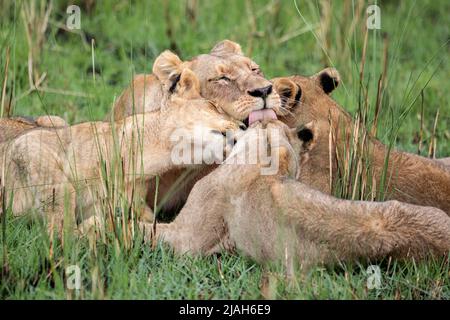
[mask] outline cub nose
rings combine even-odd
[[[272,85],[270,85],[262,88],[258,88],[253,90],[249,90],[248,93],[250,95],[254,97],[260,97],[264,99],[272,92]]]

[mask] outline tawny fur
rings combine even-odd
[[[271,85],[270,81],[264,78],[257,64],[249,58],[243,55],[240,45],[227,39],[215,45],[209,53],[197,56],[188,61],[183,61],[170,51],[163,52],[155,61],[153,67],[153,74],[146,75],[142,74],[135,77],[130,85],[120,96],[113,108],[113,113],[116,120],[132,114],[152,111],[161,107],[161,102],[167,99],[167,92],[184,68],[190,68],[199,79],[201,96],[210,100],[219,106],[223,112],[238,120],[242,121],[246,119],[252,111],[265,107],[272,108],[278,113],[281,101],[279,95],[273,90],[266,99],[252,96],[248,93],[253,90]],[[157,197],[161,200],[158,204],[161,211],[176,213],[185,202],[189,193],[196,181],[208,174],[212,168],[205,168],[201,170],[196,170],[190,173],[185,170],[178,170],[170,171],[159,177],[162,184]],[[148,205],[153,207],[155,180],[149,182]],[[178,186],[182,177],[186,177],[182,187]]]
[[[442,164],[448,168],[449,170],[450,168],[450,157],[446,157],[448,158],[435,159],[437,160],[434,160]]]
[[[306,184],[326,193],[331,193],[330,174],[330,153],[331,151],[332,178],[337,179],[337,162],[338,154],[342,158],[345,152],[345,148],[349,149],[350,136],[355,127],[355,123],[350,115],[329,96],[340,81],[339,75],[335,69],[328,68],[311,77],[295,76],[273,79],[275,88],[282,98],[284,108],[289,111],[280,119],[290,126],[294,127],[302,123],[315,122],[317,130],[315,146],[309,153],[309,160],[302,169],[300,180]],[[413,204],[431,206],[439,208],[450,214],[450,170],[442,164],[437,161],[393,149],[389,153],[386,181],[387,190],[385,198]],[[386,157],[388,153],[387,147],[367,133],[368,139],[369,158],[371,158],[374,178],[376,182],[375,187],[380,187]],[[332,124],[332,141],[330,149],[330,119]]]
[[[193,136],[200,125],[208,129],[203,136],[201,148],[211,143],[219,144],[220,148],[224,148],[222,133],[239,128],[239,124],[219,112],[214,104],[200,96],[198,89],[198,80],[190,70],[184,69],[176,90],[163,108],[153,112],[128,117],[112,124],[108,122],[90,122],[57,129],[36,128],[25,133],[10,142],[0,145],[0,176],[6,192],[6,199],[13,193],[13,212],[17,215],[23,214],[30,210],[35,210],[51,219],[58,227],[62,223],[65,210],[74,218],[77,212],[77,220],[95,217],[102,201],[104,193],[101,176],[102,167],[109,171],[115,158],[118,170],[122,170],[127,196],[145,199],[146,190],[138,187],[146,185],[139,180],[148,180],[171,169],[200,166],[197,164],[175,164],[172,160],[172,151],[175,144],[182,143],[171,140],[173,131],[182,129]],[[216,161],[216,154],[209,154],[212,158],[203,161]],[[151,209],[145,208],[147,214],[151,214]],[[191,141],[186,141],[190,148]]]
[[[41,116],[34,118],[17,117],[7,118],[0,118],[0,144],[14,138],[26,131],[37,127],[41,127],[54,128],[66,126],[65,120],[57,116]]]
[[[137,113],[153,111],[161,106],[161,102],[166,98],[166,93],[175,81],[184,68],[188,68],[192,70],[200,81],[200,88],[201,96],[212,101],[221,107],[223,111],[238,120],[245,120],[251,111],[260,109],[264,107],[264,99],[252,96],[248,93],[253,90],[271,85],[270,81],[264,78],[257,64],[249,58],[243,55],[240,45],[227,39],[215,45],[209,54],[199,55],[188,61],[181,61],[179,57],[169,51],[163,52],[155,61],[153,67],[153,74],[142,74],[135,76],[131,84],[121,95],[113,107],[113,112],[115,120]],[[277,93],[273,90],[266,99],[266,108],[273,108],[278,111],[280,104],[280,99]]]
[[[290,267],[295,262],[306,268],[318,264],[334,264],[339,261],[360,261],[375,260],[390,256],[397,258],[422,258],[432,255],[444,255],[450,250],[450,218],[442,211],[436,208],[417,206],[396,201],[376,202],[351,201],[338,199],[311,188],[305,184],[295,180],[298,166],[292,165],[292,159],[303,162],[297,155],[303,153],[304,144],[293,136],[291,130],[279,122],[272,122],[266,128],[280,128],[285,143],[278,144],[280,169],[276,175],[261,176],[261,164],[224,164],[196,184],[179,216],[171,224],[158,224],[154,236],[149,225],[141,224],[148,240],[153,236],[170,245],[177,253],[210,254],[224,250],[238,250],[260,262],[280,261]],[[242,139],[247,138],[252,127]],[[292,150],[285,147],[292,144]]]

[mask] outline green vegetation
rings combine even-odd
[[[0,15],[0,82],[6,85],[0,108],[3,115],[27,115],[56,114],[62,116],[70,123],[104,119],[114,101],[136,73],[150,73],[154,57],[169,47],[185,59],[207,51],[218,41],[227,38],[240,43],[246,53],[259,63],[267,78],[295,74],[310,75],[330,65],[339,69],[344,83],[332,96],[352,114],[365,114],[365,124],[371,126],[376,118],[377,136],[384,142],[403,150],[437,157],[450,156],[449,49],[450,4],[447,0],[407,1],[379,1],[381,12],[381,30],[368,30],[365,47],[365,10],[369,4],[363,1],[278,1],[218,1],[77,1],[81,8],[81,30],[74,32],[64,31],[69,1],[53,1],[48,21],[45,17],[45,1],[21,1],[3,0]],[[63,242],[49,239],[40,223],[29,223],[28,218],[15,218],[9,213],[2,217],[0,293],[1,299],[62,299],[66,298],[147,299],[181,298],[202,299],[224,298],[229,299],[261,298],[292,299],[390,299],[413,298],[421,299],[450,298],[450,271],[448,258],[419,263],[384,261],[380,264],[382,277],[380,289],[367,289],[367,265],[344,265],[331,269],[317,268],[288,280],[281,266],[260,266],[238,255],[225,254],[206,258],[175,257],[167,248],[145,246],[139,236],[132,240],[108,235],[106,241],[78,239],[66,233]],[[81,268],[82,288],[79,292],[66,289],[65,267],[76,264]],[[30,88],[30,79],[34,79],[37,88]],[[379,79],[382,74],[380,94],[377,94]],[[377,96],[380,110],[376,117]]]

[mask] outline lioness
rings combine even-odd
[[[280,119],[290,126],[294,127],[315,120],[317,132],[314,141],[314,147],[309,153],[310,160],[305,165],[301,173],[301,181],[319,190],[327,193],[331,193],[330,172],[330,162],[332,166],[332,178],[336,179],[338,175],[337,158],[341,159],[347,155],[351,141],[350,137],[355,128],[354,121],[350,115],[332,99],[329,95],[338,85],[340,81],[339,73],[333,68],[328,68],[311,77],[295,76],[273,79],[275,89],[282,97],[285,113]],[[391,149],[388,160],[388,167],[386,175],[387,199],[393,199],[413,204],[431,206],[439,208],[450,214],[450,170],[437,161],[412,154]],[[373,168],[374,186],[379,188],[388,151],[387,147],[367,133],[369,137],[369,152]],[[330,140],[330,119],[332,127]]]
[[[193,70],[200,82],[200,92],[203,97],[211,100],[219,106],[223,112],[238,120],[248,124],[249,118],[253,111],[263,110],[266,117],[275,118],[281,104],[280,97],[272,88],[271,82],[265,79],[258,65],[249,58],[244,55],[239,44],[228,40],[224,40],[213,47],[209,54],[202,54],[189,61],[183,61],[176,55],[169,51],[163,52],[155,61],[153,65],[153,75],[137,75],[128,89],[123,92],[114,106],[113,113],[116,120],[132,114],[158,109],[163,101],[170,95],[171,88],[175,86],[183,69],[187,67]],[[158,210],[163,214],[172,215],[180,209],[185,202],[189,193],[196,181],[213,170],[214,165],[200,170],[171,170],[160,177],[158,188]],[[147,202],[153,208],[156,188],[156,184],[153,179],[148,186]]]
[[[223,135],[226,130],[238,130],[239,124],[227,116],[220,113],[216,105],[200,96],[198,78],[188,69],[184,69],[173,93],[162,108],[152,112],[128,117],[113,123],[107,122],[89,122],[58,129],[47,129],[39,128],[28,131],[10,142],[0,145],[1,173],[1,181],[4,185],[5,199],[9,199],[9,194],[13,195],[12,209],[15,215],[19,215],[33,209],[45,214],[59,227],[63,221],[65,210],[75,217],[75,212],[82,215],[82,219],[94,216],[99,204],[106,197],[101,176],[103,170],[111,170],[111,164],[115,162],[122,171],[126,191],[129,196],[143,196],[144,191],[139,190],[136,179],[149,179],[170,169],[197,166],[192,162],[174,162],[172,152],[174,146],[186,148],[215,148],[220,149],[220,154],[205,151],[201,160],[208,163],[219,159],[223,154],[224,146]],[[206,128],[206,132],[202,132],[202,138],[193,145],[192,139],[182,139],[181,142],[174,139],[174,133],[181,134],[185,137],[195,137],[199,126]]]
[[[450,168],[450,157],[446,158],[437,159],[436,161],[437,161],[449,168]]]
[[[157,57],[153,65],[153,74],[148,75],[144,74],[136,75],[131,84],[121,95],[113,107],[114,120],[117,120],[135,113],[141,113],[151,111],[160,108],[162,101],[176,84],[183,69],[187,67],[192,70],[200,81],[200,90],[201,96],[214,102],[226,113],[236,119],[247,122],[251,111],[262,109],[272,109],[277,112],[281,102],[278,94],[272,90],[272,85],[270,81],[265,79],[258,65],[249,58],[244,55],[239,44],[228,40],[224,40],[215,45],[209,54],[202,54],[188,61],[183,61],[175,54],[169,51],[165,51]]]
[[[260,123],[248,130],[235,146],[231,155],[224,164],[195,185],[184,208],[171,224],[157,224],[155,237],[169,244],[179,253],[210,254],[223,249],[238,249],[260,262],[280,261],[290,264],[295,261],[306,267],[317,264],[332,264],[338,261],[372,260],[390,256],[398,258],[422,258],[431,254],[441,255],[450,251],[450,218],[442,211],[436,208],[417,206],[396,201],[378,202],[351,201],[338,199],[313,189],[296,179],[303,169],[302,163],[310,161],[306,155],[310,148],[309,142],[314,130],[307,127],[291,129],[276,120],[267,124],[267,130],[280,130],[279,139],[275,141],[269,133],[263,143],[271,145],[271,155],[278,154],[279,170],[275,175],[261,175],[262,163],[250,164],[240,164],[232,159],[246,153],[245,160],[250,158],[248,145],[259,145],[266,136],[250,133],[263,127]],[[147,239],[152,236],[151,228],[142,223]]]

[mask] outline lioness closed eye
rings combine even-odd
[[[90,217],[102,218],[95,213],[102,213],[101,203],[108,197],[103,184],[102,170],[111,170],[112,164],[119,159],[119,166],[122,171],[127,196],[145,198],[145,190],[132,189],[143,184],[137,183],[135,179],[149,179],[170,169],[197,166],[199,164],[173,161],[172,149],[182,143],[187,151],[192,147],[192,139],[180,140],[173,139],[173,133],[181,131],[190,136],[194,136],[199,126],[203,128],[202,136],[194,147],[198,149],[211,148],[220,151],[219,154],[208,152],[203,153],[210,158],[201,160],[209,162],[222,158],[226,146],[222,135],[228,130],[239,130],[239,123],[218,112],[216,105],[200,96],[198,79],[189,69],[185,69],[181,74],[173,95],[166,101],[165,106],[154,112],[128,117],[112,124],[108,122],[89,122],[54,130],[38,129],[32,130],[9,142],[0,146],[2,182],[5,186],[6,199],[13,195],[12,211],[17,215],[32,211],[42,214],[55,222],[58,227],[62,224],[65,211],[74,217],[77,212],[77,220],[83,220]]]

